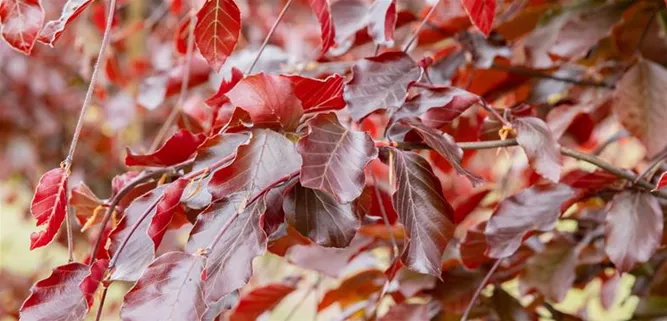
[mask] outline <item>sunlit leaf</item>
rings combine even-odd
[[[461,2],[465,8],[471,20],[475,25],[484,35],[488,37],[493,26],[496,10],[496,0],[461,0]]]
[[[345,107],[345,102],[343,98],[344,78],[337,74],[335,74],[323,80],[304,77],[296,75],[284,76],[292,82],[294,94],[298,97],[305,112],[309,113],[341,109]]]
[[[291,279],[284,282],[278,283],[273,283],[256,288],[251,291],[240,298],[238,304],[231,313],[229,320],[232,321],[255,321],[263,313],[272,309],[277,305],[287,296],[295,290],[298,279]]]
[[[33,232],[30,236],[31,243],[30,248],[31,250],[48,245],[52,241],[59,230],[67,215],[67,189],[68,175],[63,168],[56,168],[49,171],[42,176],[38,184],[32,201],[30,207],[31,214],[36,221],[36,226],[41,226],[46,224],[46,228],[38,232]]]
[[[43,42],[51,46],[53,46],[58,39],[72,21],[75,19],[85,10],[92,0],[70,0],[64,5],[59,19],[47,22],[44,26],[39,35],[39,41]]]
[[[0,23],[2,27],[2,36],[9,45],[15,49],[29,55],[32,51],[34,45],[38,37],[38,34],[43,24],[45,14],[39,0],[4,0],[0,2]]]
[[[212,68],[218,73],[225,61],[231,54],[236,46],[240,34],[241,24],[241,15],[239,9],[233,0],[207,0],[197,14],[197,21],[194,32],[195,42],[201,53]]]
[[[308,0],[311,7],[315,13],[320,24],[321,32],[322,46],[320,54],[320,57],[324,56],[328,51],[331,47],[335,45],[335,28],[331,16],[331,11],[328,0]]]
[[[150,154],[142,155],[138,155],[131,152],[128,147],[125,162],[126,166],[144,166],[161,167],[174,165],[185,161],[193,155],[197,148],[204,140],[205,136],[200,134],[195,135],[185,130],[181,130],[172,136],[156,151]]]

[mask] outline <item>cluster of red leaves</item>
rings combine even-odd
[[[300,277],[246,291],[254,259],[269,252],[285,258],[290,263],[343,281],[322,296],[317,311],[339,305],[345,319],[438,320],[470,316],[504,320],[536,320],[546,307],[553,319],[586,319],[585,311],[575,316],[558,311],[550,304],[562,301],[569,290],[602,279],[604,306],[611,305],[621,273],[632,273],[637,279],[633,294],[641,297],[636,318],[665,316],[667,263],[664,217],[666,175],[661,166],[665,156],[667,74],[663,34],[665,6],[661,1],[544,1],[446,0],[434,1],[356,0],[262,1],[211,0],[189,3],[173,0],[151,8],[151,17],[138,21],[122,10],[113,20],[111,48],[103,63],[104,83],[92,84],[106,120],[101,129],[86,125],[82,137],[89,142],[72,167],[93,187],[111,192],[108,199],[100,199],[84,182],[72,187],[69,166],[52,169],[40,178],[29,210],[42,230],[31,235],[31,250],[50,245],[73,210],[84,231],[70,233],[84,262],[57,266],[47,278],[35,283],[19,311],[21,320],[84,320],[99,290],[117,282],[133,284],[118,312],[122,320],[255,320],[300,287]],[[0,106],[0,121],[10,129],[0,137],[17,146],[1,157],[14,160],[28,150],[31,157],[11,170],[30,172],[40,167],[34,158],[61,159],[59,151],[69,129],[54,117],[58,106],[81,98],[64,84],[88,75],[90,50],[81,45],[83,59],[55,55],[51,49],[81,55],[64,47],[86,37],[101,37],[105,12],[102,2],[70,0],[56,8],[62,12],[53,21],[43,22],[56,9],[32,0],[0,0],[1,35],[12,48],[35,57],[25,58],[0,48],[1,92],[9,93]],[[140,113],[149,134],[162,125],[173,133],[155,151],[125,152],[124,163],[119,163],[123,142],[115,133],[127,131]],[[629,135],[645,146],[645,158],[622,170],[595,155]],[[370,268],[342,274],[351,261],[377,253],[377,249],[391,250],[389,269]],[[496,160],[509,157],[495,148],[511,147],[528,162],[513,165],[507,174],[495,175]],[[24,141],[36,121],[45,125],[34,133],[44,143],[56,132],[65,137],[37,152]],[[534,302],[526,307],[498,285],[516,278],[521,286],[521,295]],[[563,154],[599,166],[597,171],[565,170]],[[156,47],[144,56],[137,53],[137,33]],[[605,142],[601,132],[608,132],[617,119],[624,129]],[[190,235],[184,245],[168,232],[185,228]],[[379,301],[392,298],[390,311],[378,317]],[[574,230],[555,229],[561,219],[577,222]],[[481,287],[494,284],[491,297],[478,297]],[[267,32],[273,45],[255,49]],[[79,25],[95,35],[77,34],[73,27]],[[81,64],[85,60],[83,74],[67,72]],[[176,123],[165,107],[175,103]],[[8,107],[37,102],[31,109]],[[57,49],[34,47],[38,41]],[[132,7],[136,1],[120,1],[120,5]],[[216,81],[217,91],[205,86]]]

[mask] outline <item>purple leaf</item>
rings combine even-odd
[[[544,121],[535,117],[516,118],[511,124],[517,131],[517,142],[523,149],[531,164],[537,173],[555,183],[559,181],[562,167],[561,163],[560,146]]]
[[[521,284],[522,288],[534,288],[544,295],[548,300],[556,302],[562,301],[569,290],[572,286],[576,276],[575,271],[578,253],[573,246],[565,241],[560,241],[556,240],[549,243],[544,250],[529,258],[523,271],[520,276]]]
[[[417,83],[411,86],[417,90],[417,94],[403,103],[393,116],[393,119],[398,120],[405,117],[416,116],[420,118],[424,124],[430,127],[440,127],[451,122],[470,107],[479,101],[479,97],[469,92],[454,87],[438,86]]]
[[[394,44],[394,31],[397,17],[396,4],[396,0],[375,0],[369,8],[368,14],[369,18],[368,28],[368,32],[371,36],[376,44],[387,47],[392,47]]]
[[[341,125],[334,113],[318,115],[308,121],[309,133],[299,140],[297,148],[303,159],[300,181],[304,187],[320,190],[331,194],[338,202],[347,203],[352,201],[361,195],[365,182],[364,169],[369,162],[377,156],[377,150],[373,141],[366,133],[353,131]]]

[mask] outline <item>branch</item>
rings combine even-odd
[[[638,179],[638,176],[627,170],[618,168],[599,158],[593,155],[587,154],[574,150],[565,147],[561,147],[559,152],[563,155],[587,162],[594,165],[615,175],[648,190],[652,190],[656,187],[646,180]],[[517,146],[518,142],[514,139],[509,139],[505,140],[501,140],[473,142],[456,143],[462,150],[470,150],[489,149],[502,147]],[[406,150],[421,149],[431,149],[428,145],[419,143],[407,143],[393,142],[388,144],[400,149]],[[658,190],[652,193],[661,198],[667,199],[667,192]],[[375,144],[382,146],[384,142],[379,142]]]
[[[441,0],[438,0],[430,9],[426,16],[424,18],[419,26],[410,39],[406,46],[404,47],[403,52],[407,52],[410,47],[417,37],[420,32],[433,14],[438,5],[440,4]]]
[[[278,25],[291,4],[293,0],[288,0],[279,14],[276,20],[269,31],[264,40],[257,54],[249,68],[246,74],[250,74],[255,66],[264,50],[268,43],[268,42],[274,33]]]
[[[467,321],[469,313],[470,313],[474,304],[492,275],[499,266],[503,259],[498,259],[487,273],[481,283],[476,290],[467,307],[460,321]]]
[[[614,89],[615,85],[602,82],[598,82],[588,81],[562,77],[544,73],[539,72],[535,70],[514,66],[508,66],[500,65],[495,63],[491,65],[490,69],[494,69],[504,71],[515,74],[529,77],[538,78],[549,79],[577,85],[582,86],[593,87],[597,87],[610,89]]]

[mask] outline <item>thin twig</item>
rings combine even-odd
[[[269,31],[260,47],[258,52],[252,63],[245,74],[250,74],[258,61],[269,41],[283,17],[286,12],[291,4],[293,0],[288,0],[279,14],[276,20]]]
[[[383,201],[377,182],[376,178],[374,174],[371,175],[373,182],[374,193],[378,201],[380,211],[382,215],[383,221],[389,235],[390,241],[392,246],[391,257],[391,262],[393,259],[398,252],[398,246],[392,230],[391,224],[389,222],[387,212],[384,206]]]
[[[68,263],[70,263],[74,261],[74,253],[73,255],[74,250],[73,235],[72,227],[72,223],[70,219],[71,215],[67,214],[65,218],[66,230],[67,235],[68,253]],[[67,213],[71,212],[67,211]]]
[[[535,78],[540,78],[547,79],[569,83],[581,86],[593,87],[597,87],[611,89],[615,88],[614,84],[610,84],[603,82],[597,82],[581,80],[557,76],[549,74],[542,73],[535,70],[520,67],[500,65],[495,63],[491,65],[491,69],[499,70],[504,71],[515,74]]]
[[[186,93],[187,93],[190,76],[190,70],[194,52],[194,40],[195,18],[194,5],[189,13],[190,17],[188,33],[188,38],[186,54],[183,70],[183,74],[179,96],[176,103],[173,107],[165,122],[164,122],[150,147],[150,151],[156,150],[166,136],[169,130],[175,121],[185,100]]]
[[[316,282],[308,288],[308,289],[299,301],[295,304],[287,315],[284,321],[290,321],[293,316],[301,305],[305,302],[307,297],[314,291],[318,288],[322,280],[322,276],[321,273],[318,277]]]
[[[666,150],[662,152],[661,152],[649,166],[642,172],[641,172],[633,182],[634,183],[636,184],[639,180],[645,179],[650,182],[653,176],[656,172],[661,166],[663,162],[667,159],[667,150]]]
[[[407,52],[411,46],[413,42],[414,42],[424,26],[428,21],[441,1],[442,0],[438,0],[430,9],[429,11],[422,21],[417,29],[413,34],[411,38],[405,47],[404,46],[403,52]]]
[[[499,266],[503,259],[498,259],[487,273],[473,295],[460,321],[467,321],[469,313],[470,313],[477,299],[486,285],[489,280],[491,276]]]
[[[510,123],[493,108],[490,106],[488,104],[484,99],[480,97],[479,100],[480,103],[483,107],[486,110],[490,113],[499,121],[506,127],[510,128],[512,127]]]
[[[101,316],[103,309],[106,297],[107,296],[108,286],[104,286],[101,299],[100,298],[100,303],[98,308],[96,316],[95,321],[99,321],[101,320]]]

